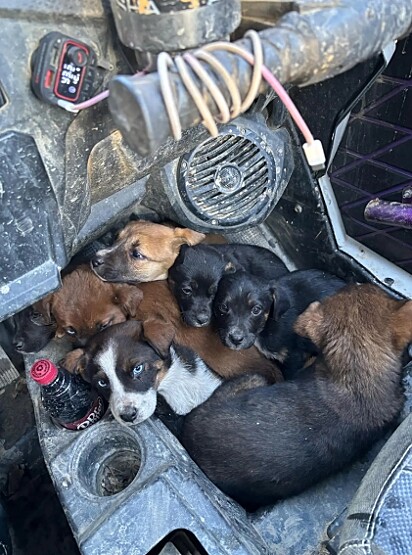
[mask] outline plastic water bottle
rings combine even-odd
[[[50,360],[42,359],[34,363],[31,369],[31,378],[41,386],[41,398],[44,409],[55,421],[65,428],[78,431],[86,429],[100,420],[106,411],[105,400],[97,394],[93,394],[90,385],[78,375],[73,375],[63,368],[57,368]]]

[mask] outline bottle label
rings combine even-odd
[[[74,422],[68,423],[61,423],[61,425],[67,429],[72,430],[78,431],[86,429],[100,420],[104,414],[105,408],[102,398],[99,395],[95,400],[93,404],[90,409],[84,417]]]

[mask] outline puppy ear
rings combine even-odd
[[[397,349],[402,350],[412,341],[412,302],[410,299],[409,301],[402,303],[400,307],[394,313],[392,317],[392,324],[394,343]]]
[[[308,307],[297,319],[294,325],[294,330],[297,334],[310,339],[314,343],[316,347],[320,348],[321,341],[323,337],[323,325],[324,319],[323,310],[320,301],[316,301],[311,303]]]
[[[146,340],[162,359],[164,359],[168,356],[175,334],[175,330],[173,326],[165,322],[157,320],[150,320],[143,322],[143,338]]]
[[[45,297],[32,305],[32,313],[35,313],[35,322],[32,317],[31,319],[36,325],[42,325],[47,326],[56,322],[52,313],[53,295],[54,294],[50,294]]]
[[[271,282],[269,286],[273,298],[274,304],[274,317],[277,321],[291,306],[291,300],[289,295],[287,291],[283,288],[278,286],[276,282]]]
[[[187,228],[175,228],[174,231],[178,247],[183,244],[186,244],[190,246],[193,246],[198,244],[205,239],[206,235],[202,233],[191,230]]]
[[[232,274],[236,272],[236,268],[232,262],[230,261],[225,265],[224,270],[224,274]]]
[[[125,284],[113,284],[113,288],[115,296],[114,302],[119,305],[126,316],[131,318],[135,318],[137,314],[137,310],[139,305],[143,298],[143,292],[138,286]]]
[[[83,374],[86,368],[90,358],[90,356],[83,348],[79,348],[69,352],[59,363],[61,366],[71,373],[76,374]]]

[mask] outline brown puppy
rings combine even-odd
[[[174,228],[147,221],[132,221],[120,232],[116,241],[111,247],[98,251],[91,263],[94,272],[104,281],[131,283],[136,283],[163,280],[167,278],[168,270],[173,264],[179,253],[181,245],[186,244],[192,246],[201,242],[206,236],[201,233],[185,228]]]
[[[187,326],[182,320],[178,306],[166,282],[143,283],[138,286],[103,282],[87,267],[82,266],[64,278],[62,289],[48,297],[48,309],[50,318],[54,317],[57,324],[56,336],[60,337],[65,334],[77,345],[85,345],[88,339],[101,330],[130,318],[143,322],[148,334],[151,328],[158,333],[160,329],[166,345],[175,340],[181,345],[189,347],[199,354],[209,367],[223,377],[228,378],[252,371],[262,374],[272,381],[279,381],[281,377],[280,372],[274,363],[265,358],[254,347],[246,350],[235,352],[224,346],[217,335],[210,327],[194,328]],[[64,359],[67,370],[76,370],[76,352]]]
[[[47,325],[55,321],[56,325],[55,337],[59,338],[65,336],[77,345],[84,345],[91,336],[111,325],[122,322],[128,318],[136,315],[135,310],[142,298],[142,292],[135,287],[124,284],[106,284],[99,280],[88,266],[83,265],[63,277],[61,289],[43,299],[42,324]]]

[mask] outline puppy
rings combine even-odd
[[[54,336],[57,328],[54,318],[46,318],[49,323],[45,323],[45,318],[47,310],[42,300],[39,302],[15,314],[5,322],[7,329],[11,336],[14,349],[20,353],[35,353],[43,349]]]
[[[181,228],[174,228],[146,221],[132,221],[119,234],[117,240],[111,247],[98,251],[91,263],[93,269],[97,276],[106,281],[131,283],[148,282],[166,279],[169,270],[178,255],[181,244],[195,245],[204,239],[205,235],[189,229]]]
[[[391,298],[376,286],[365,284],[348,286],[321,302],[313,302],[294,324],[296,332],[310,339],[321,352],[313,366],[294,380],[267,386],[263,377],[247,376],[224,383],[205,403],[190,413],[185,419],[182,440],[190,455],[213,482],[223,491],[251,510],[298,493],[349,464],[370,448],[394,421],[403,403],[401,383],[401,353],[412,338],[412,301],[398,301]]]
[[[43,299],[43,312],[38,320],[44,325],[49,325],[54,321],[56,326],[55,337],[60,338],[65,336],[77,346],[84,345],[90,337],[108,326],[125,321],[126,319],[135,317],[136,309],[142,298],[142,292],[134,286],[123,284],[107,284],[101,281],[92,271],[89,266],[82,265],[63,277],[61,289]]]
[[[105,330],[91,338],[86,348],[77,350],[78,364],[84,378],[103,394],[109,403],[112,414],[121,424],[132,425],[137,424],[152,416],[155,410],[158,392],[177,415],[185,415],[207,399],[222,382],[222,378],[215,374],[193,350],[167,338],[160,327],[135,321],[128,321]]]
[[[132,285],[103,282],[87,267],[80,267],[63,279],[63,287],[48,299],[47,305],[50,316],[55,318],[57,325],[56,337],[67,335],[75,345],[85,345],[89,338],[105,328],[128,319],[140,320],[147,326],[149,322],[160,331],[170,343],[175,340],[180,344],[191,348],[217,373],[226,378],[252,371],[256,371],[268,377],[272,382],[281,379],[280,371],[274,363],[266,359],[254,348],[235,353],[223,345],[218,336],[211,328],[197,329],[187,326],[182,320],[178,306],[166,282],[143,283],[138,286]],[[70,356],[64,360],[67,368],[73,372],[76,368]]]
[[[183,246],[176,260],[169,273],[169,283],[178,302],[184,319],[189,325],[197,327],[209,325],[212,319],[212,305],[221,278],[226,274],[241,269],[264,279],[274,279],[288,273],[286,267],[280,259],[270,251],[261,247],[240,244],[218,245],[202,245],[192,247]]]
[[[298,336],[292,328],[297,318],[313,301],[322,299],[336,292],[344,286],[345,282],[334,276],[319,270],[302,270],[289,273],[276,280],[269,281],[241,272],[226,276],[220,282],[214,304],[215,326],[223,343],[230,348],[235,350],[250,348],[253,344],[267,357],[275,359],[282,364],[285,377],[293,377],[294,371],[304,366],[309,355],[316,354],[316,348],[310,340]]]

